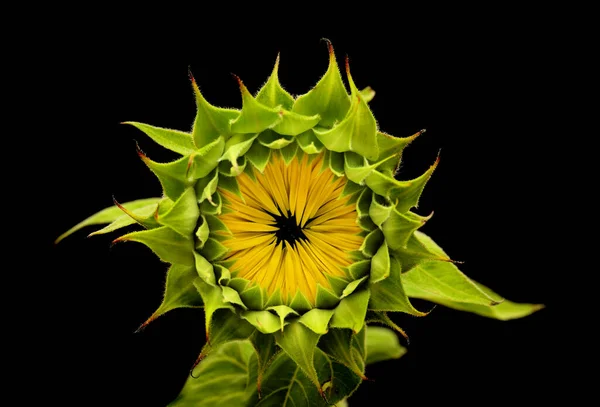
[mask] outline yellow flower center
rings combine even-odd
[[[353,263],[349,253],[359,249],[364,238],[360,235],[361,229],[357,224],[357,214],[355,204],[349,202],[350,196],[340,197],[348,179],[335,176],[324,162],[323,155],[295,157],[288,165],[277,151],[273,153],[262,174],[253,168],[251,174],[243,173],[237,177],[241,197],[226,190],[220,190],[224,199],[223,214],[219,217],[230,231],[222,242],[229,250],[224,261],[234,261],[230,268],[233,276],[244,278],[258,284],[270,294],[280,290],[283,302],[289,303],[299,290],[314,306],[318,283],[327,289],[331,286],[327,276],[347,277],[344,268]]]

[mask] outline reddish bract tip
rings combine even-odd
[[[148,159],[144,152],[141,149],[137,141],[135,141],[136,145],[136,150],[138,155],[143,161],[147,161]]]
[[[350,74],[349,57],[347,54],[345,57],[345,68],[348,76],[352,76]]]
[[[197,84],[196,83],[195,79],[191,71],[191,67],[189,65],[188,68],[188,76],[193,85]]]
[[[149,318],[142,324],[136,329],[134,333],[138,333],[147,327],[147,326],[157,318],[158,317],[154,314]]]
[[[321,40],[326,42],[328,47],[328,50],[330,58],[334,58],[335,57],[334,50],[332,44],[330,40],[326,38],[322,38]]]

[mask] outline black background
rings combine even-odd
[[[233,73],[240,76],[252,93],[257,91],[270,74],[277,52],[281,52],[280,83],[294,95],[305,93],[326,70],[328,58],[323,36],[332,40],[340,65],[348,54],[353,76],[359,88],[370,85],[377,93],[370,105],[381,130],[404,138],[424,128],[428,130],[405,151],[400,178],[411,179],[425,171],[441,151],[441,162],[424,193],[417,213],[436,213],[422,231],[432,236],[454,259],[462,261],[461,270],[513,301],[547,304],[547,308],[525,319],[503,322],[438,307],[425,319],[396,314],[393,318],[410,335],[409,353],[401,359],[367,367],[368,379],[351,399],[350,406],[393,405],[440,402],[473,405],[491,402],[539,402],[551,399],[561,388],[552,384],[558,374],[556,345],[559,334],[553,311],[556,307],[554,254],[545,211],[552,159],[544,153],[553,112],[547,108],[561,85],[547,80],[554,59],[555,29],[531,24],[529,19],[458,18],[437,27],[428,26],[426,19],[405,17],[376,24],[371,20],[342,24],[339,29],[320,29],[326,19],[316,21],[313,33],[303,27],[282,24],[277,34],[259,35],[249,27],[232,22],[215,29],[184,30],[177,25],[139,24],[113,16],[99,23],[76,22],[40,40],[43,49],[52,49],[51,56],[36,59],[38,72],[44,73],[44,93],[52,111],[52,137],[45,149],[52,195],[43,208],[53,215],[44,221],[42,245],[48,250],[50,262],[46,278],[58,286],[41,328],[49,333],[41,352],[57,370],[51,375],[52,393],[65,403],[88,404],[163,406],[177,395],[204,341],[202,310],[175,310],[162,317],[138,334],[133,332],[160,304],[166,268],[146,247],[131,242],[110,246],[115,235],[85,239],[90,230],[77,233],[54,248],[52,240],[72,225],[112,203],[112,195],[121,202],[160,195],[160,185],[135,154],[135,139],[150,158],[164,162],[176,156],[159,148],[137,129],[119,123],[130,120],[189,131],[196,111],[187,72],[189,66],[207,100],[218,106],[242,107]],[[398,27],[411,20],[410,29]]]

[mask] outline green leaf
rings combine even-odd
[[[204,245],[208,239],[210,232],[209,224],[208,224],[204,215],[201,215],[199,221],[199,225],[195,233],[196,239],[197,240],[196,245],[196,249],[203,249]]]
[[[157,127],[146,124],[135,122],[123,122],[122,124],[132,125],[142,131],[158,144],[165,148],[185,156],[192,154],[196,149],[193,142],[191,134],[181,131]]]
[[[236,134],[228,139],[225,145],[225,151],[223,155],[220,159],[221,161],[225,160],[229,160],[233,168],[235,169],[239,166],[238,162],[238,158],[244,155],[251,147],[254,140],[257,136],[257,134]],[[243,167],[240,171],[235,173],[234,176],[239,175],[243,171]]]
[[[381,228],[390,248],[394,250],[406,248],[409,240],[413,233],[418,229],[423,226],[430,217],[422,217],[411,212],[401,213],[394,207],[387,220],[383,224]]]
[[[318,308],[325,309],[329,309],[334,307],[339,301],[339,297],[329,290],[318,283],[317,286],[315,305]]]
[[[298,321],[314,332],[318,334],[325,334],[328,330],[329,321],[333,315],[334,310],[327,310],[315,308],[305,313],[300,317]]]
[[[338,153],[332,151],[328,151],[327,153],[329,161],[329,168],[335,175],[339,177],[344,175],[344,154]]]
[[[240,116],[231,122],[231,131],[234,133],[259,133],[267,129],[272,127],[281,120],[280,109],[271,108],[266,106],[259,102],[253,97],[240,79],[236,77],[238,81],[241,91],[243,104]]]
[[[212,315],[210,330],[210,334],[208,337],[208,341],[205,345],[205,349],[203,349],[202,354],[205,355],[209,352],[228,342],[241,339],[247,339],[255,332],[255,328],[246,321],[242,319],[235,313],[228,309],[219,308]]]
[[[277,134],[292,136],[296,136],[314,127],[321,120],[320,115],[307,116],[285,110],[279,112],[283,119],[272,128]]]
[[[364,324],[370,293],[368,289],[356,291],[349,296],[342,299],[336,308],[330,324],[330,328],[348,328],[357,333],[361,330]]]
[[[282,329],[282,324],[280,318],[276,316],[272,313],[268,311],[264,310],[262,311],[245,311],[240,314],[242,318],[247,321],[251,324],[260,332],[264,334],[271,334],[275,332],[280,332]]]
[[[182,236],[167,226],[164,226],[156,229],[133,232],[120,237],[113,242],[132,241],[142,243],[151,249],[162,261],[181,265],[194,266],[193,247],[193,241]]]
[[[364,379],[367,379],[364,375],[364,360],[361,367],[356,361],[357,357],[353,344],[353,332],[349,329],[332,329],[320,338],[318,346],[322,350],[329,356],[330,356],[350,369],[357,375]]]
[[[130,218],[126,215],[124,215],[122,210],[115,205],[104,209],[97,213],[87,218],[71,228],[56,239],[55,244],[57,244],[62,240],[77,231],[85,227],[93,225],[110,223],[118,219],[126,217]],[[158,203],[163,198],[148,198],[133,201],[122,204],[123,207],[131,211],[134,211],[140,209],[144,211]],[[122,226],[116,225],[119,226],[111,230],[115,230]],[[128,224],[136,223],[134,221]]]
[[[311,91],[303,95],[299,96],[293,106],[292,111],[307,116],[312,116],[318,114],[321,116],[320,125],[326,127],[332,127],[334,123],[343,119],[350,108],[350,98],[347,93],[340,73],[331,43],[328,43],[329,53],[329,65],[327,71]]]
[[[195,251],[193,252],[195,263],[195,267],[197,275],[205,282],[211,285],[216,284],[215,278],[214,267],[211,263],[202,256]]]
[[[354,83],[347,63],[347,75],[351,90],[352,98],[352,103],[348,115],[338,124],[329,130],[314,130],[317,137],[330,151],[341,152],[353,151],[370,160],[376,160],[379,155],[379,150],[377,144],[377,125],[375,119],[366,102],[361,96]]]
[[[357,201],[356,206],[357,213],[360,218],[367,217],[369,216],[369,209],[372,199],[372,191],[366,187],[361,193]]]
[[[370,286],[371,294],[369,302],[369,310],[378,311],[387,311],[402,312],[416,316],[424,316],[428,314],[414,308],[405,292],[401,278],[401,267],[399,262],[394,256],[389,259],[389,276],[385,279],[375,283],[372,281]]]
[[[260,143],[253,143],[251,147],[244,156],[262,173],[263,172],[270,159],[271,149],[265,146]]]
[[[411,207],[417,207],[421,195],[425,186],[431,177],[439,162],[439,156],[431,167],[421,176],[409,181],[399,181],[398,185],[389,191],[389,196],[392,201],[397,201],[396,208],[398,211],[403,213],[408,211]]]
[[[190,156],[190,160],[188,164],[188,176],[195,180],[203,178],[209,174],[217,165],[224,151],[225,145],[224,137],[220,136],[218,138],[203,147],[198,151],[194,153]]]
[[[373,257],[383,242],[384,240],[384,236],[380,229],[375,229],[366,236],[359,250],[367,257]]]
[[[220,287],[207,283],[202,279],[194,279],[194,285],[200,294],[204,303],[205,317],[205,325],[207,341],[211,339],[211,331],[213,315],[218,309],[225,309],[234,312],[234,307],[229,303],[224,300]]]
[[[377,169],[381,172],[389,176],[393,177],[397,171],[400,164],[401,158],[404,148],[410,144],[415,139],[425,131],[423,130],[418,132],[412,136],[404,138],[395,137],[382,132],[377,132],[377,140],[379,148],[379,153]]]
[[[217,206],[215,202],[213,202],[213,196],[214,196],[218,186],[219,177],[219,173],[216,169],[206,177],[201,179],[197,181],[195,186],[196,196],[199,203],[201,203],[206,200],[210,202],[212,206]],[[201,212],[203,213],[206,211],[202,210]]]
[[[348,267],[348,271],[351,277],[355,280],[359,279],[365,276],[370,272],[370,268],[371,260],[365,260],[359,261],[354,263]]]
[[[347,284],[347,285],[343,290],[341,297],[342,298],[348,297],[350,295],[365,281],[367,280],[368,276],[363,276],[363,277],[353,281]]]
[[[197,308],[203,305],[202,299],[195,287],[193,283],[198,276],[194,267],[177,265],[171,265],[167,273],[164,296],[162,302],[156,311],[142,325],[140,329],[146,326],[157,318],[169,311],[178,308]]]
[[[218,260],[226,254],[229,250],[229,249],[213,238],[209,237],[200,252],[208,261],[212,262]]]
[[[308,311],[313,308],[311,304],[303,293],[299,290],[298,290],[290,303],[290,307],[299,312],[304,312]]]
[[[166,213],[158,218],[159,223],[169,227],[184,237],[191,237],[196,227],[200,213],[199,210],[194,189],[190,187],[186,190]]]
[[[407,351],[407,349],[400,345],[397,335],[391,330],[387,328],[374,326],[367,326],[366,335],[367,356],[366,363],[368,365],[374,363],[391,359],[397,359],[404,355]]]
[[[205,99],[201,93],[193,77],[190,75],[195,96],[197,108],[197,112],[194,122],[192,133],[192,138],[194,143],[197,148],[201,148],[213,142],[220,136],[228,137],[231,133],[231,121],[236,119],[240,114],[238,110],[220,108],[210,105]]]
[[[298,149],[298,145],[297,143],[293,143],[279,150],[286,165],[289,165],[292,160],[296,157],[296,153]]]
[[[258,285],[247,285],[243,291],[240,291],[241,298],[249,309],[256,310],[263,310],[265,306],[265,294],[264,290]]]
[[[368,212],[371,219],[374,223],[376,225],[379,227],[388,219],[393,209],[393,205],[385,198],[377,194],[373,194],[371,203],[370,203]]]
[[[385,240],[371,260],[371,264],[370,283],[372,284],[377,283],[384,280],[389,276],[390,272],[390,256],[387,243]]]
[[[320,140],[315,136],[314,131],[311,129],[306,131],[298,136],[296,138],[297,143],[302,150],[307,154],[316,154],[321,152],[324,147]]]
[[[295,99],[286,91],[282,87],[278,78],[278,70],[280,58],[278,53],[276,60],[271,76],[259,91],[256,97],[256,100],[267,107],[274,108],[280,106],[287,110],[291,109]]]
[[[256,359],[254,349],[248,341],[234,341],[225,344],[208,355],[194,370],[188,377],[182,390],[175,400],[170,403],[168,407],[211,407],[220,405],[225,406],[248,406],[253,404],[256,390]]]
[[[188,187],[193,185],[195,181],[188,173],[190,158],[186,156],[173,162],[165,163],[158,163],[149,159],[142,151],[138,149],[138,154],[142,160],[157,177],[165,193],[171,200],[176,201],[179,197]]]
[[[280,149],[294,142],[294,138],[289,136],[283,136],[270,129],[268,129],[258,134],[258,140],[260,144],[271,149]]]
[[[259,398],[261,398],[262,379],[266,370],[280,350],[277,346],[273,335],[260,333],[259,331],[255,331],[253,335],[249,339],[255,350],[257,357],[257,389],[259,394]]]
[[[286,326],[284,332],[277,332],[275,335],[276,342],[283,350],[298,366],[309,378],[314,385],[321,391],[321,385],[318,378],[314,363],[314,355],[316,346],[319,339],[320,335],[314,332],[299,322],[295,321]]]
[[[151,228],[157,227],[158,225],[154,219],[154,217],[158,209],[158,203],[154,203],[144,207],[130,211],[126,209],[127,213],[117,218],[108,225],[101,229],[91,233],[87,236],[89,237],[101,234],[105,234],[119,229],[137,223],[148,226],[152,223],[156,223]],[[121,205],[121,209],[123,213],[123,205]]]

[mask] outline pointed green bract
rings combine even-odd
[[[357,356],[353,344],[353,339],[354,333],[349,329],[331,329],[328,333],[320,338],[319,343],[319,348],[327,354],[353,371],[357,376],[365,376],[363,371],[364,365],[360,367],[357,361]]]
[[[196,195],[193,188],[188,188],[179,198],[170,209],[170,210],[158,218],[161,224],[169,227],[184,237],[189,237],[193,234],[197,224],[200,213],[197,203]]]
[[[272,127],[281,120],[280,109],[270,108],[257,101],[251,94],[239,78],[237,78],[242,95],[243,106],[240,114],[238,118],[231,122],[231,132],[239,134],[246,133],[257,133]]]
[[[371,260],[371,277],[370,281],[372,285],[386,279],[390,273],[390,256],[387,242],[385,240]]]
[[[136,223],[141,223],[135,219],[146,219],[142,224],[147,223],[152,220],[154,220],[154,216],[158,209],[158,203],[154,203],[134,210],[131,210],[129,214],[124,214],[116,219],[108,225],[101,229],[91,233],[88,235],[89,237],[102,234],[105,234]],[[119,208],[123,211],[123,205]],[[133,214],[133,217],[130,214]]]
[[[364,325],[370,294],[368,288],[354,293],[347,297],[342,299],[336,309],[331,321],[330,327],[335,328],[347,328],[356,333],[360,331]]]
[[[158,144],[165,148],[185,156],[193,153],[196,149],[193,142],[191,134],[176,130],[161,128],[137,122],[123,122],[123,124],[129,124],[139,129],[147,135]]]
[[[253,346],[257,356],[257,389],[259,393],[259,399],[261,396],[262,379],[266,370],[280,350],[277,346],[273,335],[263,334],[256,330],[249,339]]]
[[[334,311],[315,308],[305,313],[300,317],[298,321],[314,332],[321,335],[327,333],[330,319],[333,315]]]
[[[155,229],[129,233],[115,240],[115,242],[128,241],[133,241],[141,243],[149,247],[162,261],[177,264],[189,266],[194,265],[193,248],[193,241],[183,236],[166,226]]]
[[[189,186],[194,186],[195,180],[188,176],[189,162],[189,157],[185,157],[169,163],[158,163],[149,159],[139,149],[138,153],[143,161],[159,180],[164,192],[171,200],[176,201],[179,197]]]
[[[256,100],[267,107],[274,108],[280,106],[284,109],[289,110],[291,109],[294,103],[294,99],[287,91],[282,88],[278,78],[279,59],[279,54],[276,59],[275,65],[271,75],[265,84],[259,91],[256,97]]]

